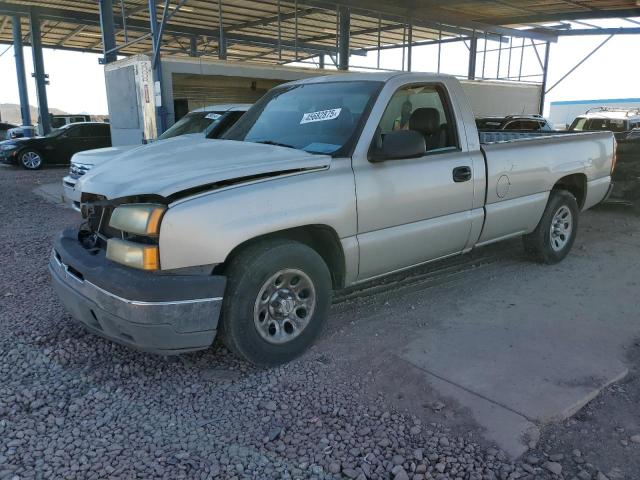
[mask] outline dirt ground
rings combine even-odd
[[[570,257],[551,272],[556,276],[578,274],[590,268],[589,282],[597,282],[599,269],[613,253],[600,250],[609,232],[615,231],[629,265],[617,286],[622,293],[610,307],[611,315],[624,315],[637,321],[637,335],[630,334],[622,355],[630,374],[610,386],[570,419],[540,426],[540,438],[531,438],[528,452],[512,460],[492,441],[477,414],[427,381],[423,371],[407,360],[406,347],[419,335],[445,332],[451,319],[466,316],[469,297],[502,289],[495,302],[497,310],[514,308],[508,303],[498,305],[501,293],[517,295],[517,285],[543,281],[549,270],[526,261],[519,240],[490,246],[467,255],[439,262],[337,294],[325,333],[310,351],[292,364],[266,372],[241,363],[218,345],[207,351],[166,359],[132,351],[90,335],[70,320],[51,291],[46,267],[54,234],[79,220],[78,214],[33,195],[34,187],[59,181],[66,171],[57,169],[29,172],[0,167],[0,375],[6,380],[0,383],[0,478],[338,478],[451,479],[640,479],[640,325],[636,277],[632,273],[640,264],[640,212],[628,206],[601,207],[582,215],[579,238]],[[464,359],[469,350],[461,343],[457,356]]]

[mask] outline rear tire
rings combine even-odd
[[[543,215],[536,229],[532,233],[522,236],[525,250],[531,259],[538,262],[548,264],[555,264],[564,259],[571,249],[577,235],[579,210],[575,197],[569,192],[562,190],[555,190],[551,193]]]
[[[28,170],[36,170],[41,168],[43,163],[43,159],[41,155],[37,150],[28,148],[19,153],[18,158],[20,165],[24,168]]]
[[[289,362],[305,351],[320,334],[327,318],[331,299],[331,279],[329,270],[323,259],[316,251],[301,243],[287,240],[271,239],[258,242],[246,248],[233,258],[227,270],[227,287],[223,304],[221,335],[223,341],[228,348],[249,362],[261,366],[273,366]]]

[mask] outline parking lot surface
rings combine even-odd
[[[32,172],[0,167],[0,395],[0,478],[242,478],[547,479],[637,479],[640,468],[640,385],[637,369],[640,347],[638,255],[640,251],[640,216],[630,208],[603,207],[583,215],[574,250],[564,262],[554,266],[531,265],[525,258],[518,240],[488,247],[468,255],[400,274],[336,296],[326,331],[316,346],[299,360],[272,370],[256,369],[237,360],[222,347],[178,357],[163,358],[129,350],[88,334],[68,317],[50,288],[47,266],[53,236],[64,227],[81,222],[78,214],[37,194],[61,180],[65,170],[54,169]]]

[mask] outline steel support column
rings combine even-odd
[[[227,56],[227,44],[226,37],[224,29],[223,20],[222,5],[222,1],[218,0],[218,20],[219,26],[218,51],[218,58],[221,60],[226,60]]]
[[[152,65],[154,85],[154,91],[156,99],[156,128],[158,136],[165,131],[167,127],[166,116],[166,109],[163,103],[162,86],[162,63],[159,51],[161,44],[160,37],[162,33],[158,24],[157,15],[156,0],[148,0],[151,33],[153,49],[152,54]]]
[[[543,116],[545,101],[545,92],[547,84],[548,69],[550,52],[550,42],[547,42],[546,44],[544,60],[543,65],[543,76],[541,88],[539,112]]]
[[[114,24],[113,5],[112,0],[99,0],[100,22],[100,27],[102,35],[103,53],[103,58],[101,63],[107,64],[117,60],[115,30]]]
[[[410,72],[412,71],[412,43],[413,45],[412,25],[413,24],[409,23],[407,33],[408,46],[407,47],[407,71]]]
[[[477,37],[474,33],[470,40],[469,54],[468,73],[468,79],[475,79],[476,66],[477,54]]]
[[[46,89],[47,77],[45,73],[41,40],[41,28],[39,15],[31,13],[30,17],[31,39],[33,58],[34,75],[36,82],[36,89],[40,118],[39,122],[41,127],[41,133],[44,135],[50,133],[51,129]]]
[[[13,43],[14,53],[18,86],[21,112],[22,124],[25,125],[31,125],[30,107],[29,104],[25,70],[24,61],[23,47],[21,23],[21,17],[16,15],[12,17],[13,27]]]
[[[192,57],[196,57],[198,56],[197,47],[197,38],[193,35],[190,39],[189,56]]]
[[[349,58],[350,24],[350,10],[346,7],[340,7],[339,14],[338,50],[339,55],[338,64],[338,70],[349,70]]]

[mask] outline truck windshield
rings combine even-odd
[[[162,140],[182,135],[196,133],[201,133],[208,129],[212,123],[220,120],[223,116],[225,112],[223,111],[210,111],[208,112],[192,112],[187,114],[158,137],[158,140]]]
[[[596,118],[585,118],[577,117],[568,130],[575,131],[600,131],[623,132],[629,130],[626,120],[620,119]]]
[[[301,84],[274,88],[258,101],[222,138],[227,139],[284,146],[304,150],[310,153],[325,154],[340,156],[349,151],[372,104],[382,86],[382,82],[364,81],[336,81],[336,82]]]

